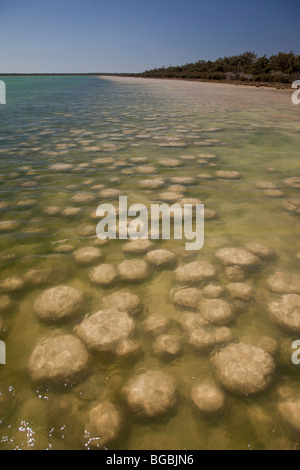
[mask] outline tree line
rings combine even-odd
[[[220,58],[214,61],[210,61],[200,60],[194,63],[190,63],[180,66],[175,66],[156,68],[151,70],[147,70],[142,73],[135,75],[147,78],[162,78],[195,79],[229,81],[260,82],[287,83],[300,78],[300,55],[295,55],[294,52],[287,53],[281,52],[275,55],[258,57],[254,52],[245,52],[244,54],[228,57]]]

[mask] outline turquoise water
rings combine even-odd
[[[283,209],[286,199],[299,197],[299,191],[284,184],[286,178],[299,175],[299,107],[292,105],[289,92],[201,83],[134,79],[107,79],[95,77],[5,77],[7,89],[7,106],[0,106],[1,126],[0,162],[0,222],[15,221],[15,228],[0,234],[0,282],[13,277],[23,280],[31,269],[57,269],[64,279],[61,283],[81,289],[87,298],[87,313],[100,311],[104,295],[123,290],[138,294],[143,304],[141,315],[134,317],[136,337],[141,343],[142,354],[132,359],[91,353],[91,372],[77,384],[63,390],[51,384],[44,389],[32,383],[28,370],[29,357],[40,338],[62,333],[71,333],[82,318],[62,324],[45,324],[38,319],[33,308],[34,301],[51,283],[34,286],[27,283],[20,289],[2,288],[0,295],[8,295],[11,304],[0,316],[4,326],[2,334],[7,350],[7,365],[0,367],[0,387],[6,398],[3,414],[0,418],[0,449],[85,449],[84,435],[85,413],[96,403],[107,400],[119,406],[124,416],[125,428],[118,438],[108,445],[109,449],[244,449],[298,448],[298,443],[278,413],[275,389],[287,379],[299,387],[300,369],[291,362],[293,336],[278,329],[267,316],[267,307],[272,298],[265,281],[277,270],[299,274],[299,216]],[[215,378],[208,353],[201,353],[189,346],[187,336],[179,321],[182,311],[171,302],[170,292],[176,285],[173,266],[163,271],[153,269],[147,282],[128,285],[121,281],[107,287],[94,286],[88,275],[90,269],[77,264],[72,253],[79,248],[99,245],[95,236],[97,206],[104,201],[116,203],[116,199],[102,194],[102,189],[117,189],[133,203],[159,202],[161,192],[178,192],[178,198],[198,198],[216,215],[205,223],[205,246],[200,252],[186,252],[183,240],[155,241],[155,248],[171,249],[176,255],[177,266],[195,260],[208,261],[218,269],[217,283],[225,287],[229,282],[214,252],[223,247],[243,247],[253,240],[273,248],[277,256],[257,273],[251,273],[245,281],[255,289],[255,298],[230,327],[237,340],[255,345],[262,336],[270,336],[279,343],[274,384],[258,396],[242,398],[226,392],[227,406],[222,416],[207,418],[198,413],[190,399],[190,391],[194,382]],[[138,372],[150,369],[164,370],[176,380],[179,399],[173,414],[160,419],[138,420],[125,404],[121,392],[123,385]],[[153,354],[153,338],[143,330],[143,322],[150,314],[160,314],[171,320],[170,331],[180,336],[183,346],[183,355],[167,362]],[[125,259],[142,259],[144,255],[134,256],[123,253],[124,241],[115,240],[101,246],[105,262],[117,267]],[[273,198],[255,185],[263,180],[276,185],[282,193]],[[141,180],[162,179],[164,186],[158,190],[140,189]],[[216,171],[238,171],[241,178],[234,180],[217,178]],[[175,177],[192,177],[193,183],[178,185],[171,180]],[[67,171],[54,171],[50,166],[59,163],[71,164]],[[177,167],[162,166],[163,159],[175,159],[181,164]],[[78,214],[67,216],[62,211],[78,207]],[[90,196],[84,203],[72,198],[80,194]],[[49,215],[50,207],[57,208]]]

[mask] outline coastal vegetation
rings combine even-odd
[[[188,63],[184,65],[164,67],[147,70],[142,73],[137,75],[147,78],[167,78],[180,79],[226,81],[230,82],[238,81],[256,84],[261,82],[269,84],[279,83],[280,84],[289,84],[300,77],[300,55],[297,55],[293,52],[286,53],[280,52],[276,55],[268,57],[266,55],[259,57],[253,52],[245,52],[244,54],[228,57],[220,58],[214,61],[210,61],[200,60],[194,63]]]

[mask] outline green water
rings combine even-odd
[[[32,268],[61,267],[70,271],[65,283],[85,291],[90,313],[100,310],[103,296],[121,289],[138,294],[143,301],[143,312],[135,318],[136,336],[141,342],[143,353],[135,361],[93,354],[90,375],[78,384],[64,390],[51,386],[45,390],[33,385],[26,368],[32,351],[41,337],[61,332],[72,333],[76,322],[49,326],[40,322],[33,310],[34,301],[46,287],[28,288],[9,294],[13,304],[9,310],[0,315],[6,328],[7,366],[0,366],[0,387],[9,398],[0,427],[0,449],[83,449],[84,415],[95,402],[112,401],[123,410],[126,425],[118,439],[109,445],[109,449],[263,449],[299,447],[278,413],[274,390],[286,377],[300,385],[300,368],[291,363],[293,337],[279,330],[268,318],[267,307],[272,298],[266,286],[266,279],[277,270],[299,274],[299,260],[294,255],[299,249],[299,217],[284,210],[284,200],[298,197],[298,191],[283,185],[284,178],[299,176],[299,107],[292,104],[289,93],[276,91],[211,84],[129,79],[102,79],[96,77],[6,78],[7,106],[1,106],[0,181],[1,195],[0,222],[13,220],[18,222],[17,230],[0,235],[1,280],[14,276],[22,277]],[[185,252],[184,240],[155,241],[155,247],[171,249],[177,254],[178,265],[195,260],[209,261],[218,269],[219,283],[225,287],[228,282],[215,254],[218,248],[229,246],[244,246],[251,241],[258,241],[274,249],[277,257],[259,272],[249,276],[246,282],[255,287],[256,297],[231,327],[236,339],[253,345],[264,334],[276,339],[280,345],[275,382],[266,392],[254,397],[237,397],[227,393],[226,411],[219,418],[205,418],[198,413],[189,397],[192,383],[215,376],[207,354],[200,353],[188,346],[186,334],[178,323],[179,312],[170,300],[170,290],[175,287],[174,268],[161,271],[154,270],[149,281],[135,285],[118,284],[102,289],[91,284],[88,275],[89,268],[77,266],[72,253],[58,254],[57,246],[72,244],[74,249],[94,246],[96,223],[94,212],[99,204],[108,200],[100,196],[99,185],[120,190],[130,201],[147,204],[159,200],[159,193],[168,191],[173,176],[194,177],[196,182],[180,189],[184,196],[198,198],[218,216],[205,222],[205,247],[199,252]],[[175,378],[179,396],[178,404],[171,416],[157,420],[139,421],[126,407],[120,393],[122,386],[136,373],[146,369],[161,369]],[[172,320],[171,330],[179,334],[183,342],[183,355],[171,361],[165,361],[153,355],[152,338],[143,332],[142,324],[149,314],[162,314]],[[107,262],[115,266],[128,257],[122,251],[125,241],[114,240],[101,247]],[[202,179],[197,175],[205,173],[214,176],[217,170],[233,170],[241,173],[239,180]],[[280,197],[269,197],[255,185],[259,180],[277,184],[285,193]],[[143,179],[163,178],[165,185],[161,190],[141,190],[139,184]],[[94,202],[78,205],[71,199],[80,192],[94,195]],[[71,163],[74,169],[63,173],[48,170],[54,163]],[[182,165],[177,168],[165,168],[159,163],[164,158],[178,159]],[[68,207],[80,207],[78,216],[67,218],[60,213]],[[154,173],[142,174],[139,167],[155,166]],[[52,205],[58,207],[58,214],[49,216],[45,210]],[[207,161],[200,154],[213,154],[217,159]],[[144,156],[145,162],[137,163],[130,159]],[[19,204],[28,199],[33,201],[28,208]],[[197,157],[193,160],[181,159],[185,155]],[[95,163],[99,158],[110,159]]]

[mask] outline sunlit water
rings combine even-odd
[[[63,389],[50,386],[43,390],[32,384],[27,369],[29,357],[40,338],[60,331],[71,333],[80,320],[50,326],[39,321],[33,310],[34,300],[49,286],[25,288],[8,294],[13,302],[12,306],[0,316],[6,329],[4,338],[7,349],[7,366],[0,366],[0,388],[8,397],[0,427],[0,449],[83,449],[85,414],[95,403],[108,400],[119,406],[124,414],[125,427],[117,440],[108,445],[109,449],[251,449],[293,448],[298,445],[279,415],[274,390],[286,377],[300,385],[300,367],[291,363],[293,337],[276,327],[267,316],[267,306],[272,298],[265,281],[276,270],[299,273],[299,259],[295,257],[299,243],[299,216],[284,210],[285,199],[298,197],[298,191],[284,185],[283,179],[299,175],[299,107],[292,105],[289,93],[212,84],[130,79],[103,79],[96,77],[45,77],[41,78],[7,78],[7,105],[0,107],[1,125],[0,172],[1,196],[0,221],[17,221],[18,225],[12,232],[0,234],[1,280],[14,276],[23,277],[30,269],[49,267],[69,269],[69,275],[63,283],[85,291],[90,313],[100,311],[103,295],[121,290],[137,293],[143,301],[143,312],[134,319],[143,354],[134,359],[123,359],[93,353],[90,374],[76,385]],[[71,253],[59,253],[58,247],[71,244],[73,249],[94,246],[97,220],[93,215],[100,202],[117,202],[100,196],[101,187],[118,189],[133,203],[159,202],[159,193],[169,191],[174,176],[195,178],[195,183],[172,189],[187,197],[199,198],[217,216],[205,223],[205,246],[200,252],[186,252],[183,240],[155,241],[155,248],[171,248],[177,255],[177,265],[196,260],[210,261],[218,270],[218,283],[224,286],[229,282],[215,254],[220,247],[244,247],[249,241],[258,241],[274,249],[277,256],[258,272],[250,274],[246,281],[255,288],[255,299],[230,327],[237,340],[255,345],[261,336],[269,336],[280,342],[275,382],[265,393],[252,397],[237,397],[228,393],[226,410],[221,416],[209,419],[202,416],[190,400],[190,391],[194,382],[214,377],[208,353],[200,353],[188,345],[186,333],[177,321],[182,312],[171,303],[170,292],[175,286],[174,267],[161,271],[153,269],[150,280],[137,285],[119,282],[111,287],[103,288],[93,285],[87,276],[90,268],[77,265]],[[179,400],[171,416],[154,420],[138,421],[124,403],[120,390],[127,380],[140,371],[149,369],[162,370],[176,378]],[[173,320],[170,329],[182,337],[183,355],[167,362],[153,354],[153,338],[143,332],[143,320],[155,312]],[[115,240],[101,247],[106,262],[116,266],[126,258],[143,259],[122,253],[125,241]],[[260,181],[274,182],[284,193],[279,197],[269,197],[255,185]],[[156,190],[141,190],[138,185],[142,180],[160,178],[166,182],[164,188]],[[240,171],[241,179],[227,181],[214,176],[217,170]],[[78,204],[71,199],[79,193],[90,193],[95,199],[87,204]],[[65,173],[48,170],[53,163],[70,163],[74,167]],[[159,163],[165,158],[178,159],[182,164],[175,168],[166,168]],[[80,212],[75,217],[65,217],[60,213],[68,207],[80,207]],[[51,206],[58,207],[57,214],[49,216],[45,210]],[[143,174],[139,167],[155,167],[150,174]],[[145,162],[134,162],[133,157],[145,157]],[[206,159],[201,154],[215,155],[217,159]],[[204,173],[214,177],[209,180],[198,176]],[[181,156],[192,156],[196,159],[186,159]]]

